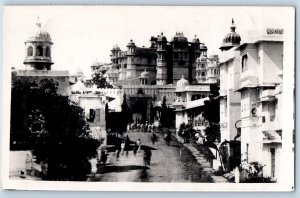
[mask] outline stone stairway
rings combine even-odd
[[[213,171],[212,164],[206,160],[204,155],[199,152],[191,143],[182,143],[192,154],[200,165],[202,169],[206,172],[211,175],[211,177],[215,183],[229,183],[229,181],[225,178],[222,176],[217,176],[213,175],[214,169]],[[181,137],[173,135],[173,137],[177,139],[179,142],[183,142],[183,140]]]

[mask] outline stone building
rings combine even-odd
[[[196,36],[189,42],[182,32],[176,32],[175,36],[169,41],[167,39],[162,33],[156,37],[152,36],[150,40],[152,46],[148,47],[137,47],[132,39],[128,44],[126,51],[122,51],[118,45],[115,45],[111,51],[111,57],[112,67],[118,70],[118,84],[136,84],[140,81],[138,79],[143,71],[147,70],[149,77],[148,85],[161,85],[174,84],[180,79],[182,75],[186,76],[190,83],[196,83],[196,60],[202,54],[206,55],[207,51],[207,47],[202,43],[201,44],[198,37]]]

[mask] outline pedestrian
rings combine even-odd
[[[103,149],[101,150],[100,163],[102,162],[104,166],[105,167],[107,159],[107,154],[105,150]]]
[[[172,139],[170,134],[167,134],[165,137],[165,139],[166,145],[170,146],[170,143]]]
[[[138,148],[137,152],[139,153],[141,150],[141,141],[142,140],[138,139],[137,144]]]
[[[154,145],[157,140],[157,137],[154,131],[153,130],[151,137],[152,144]]]
[[[97,171],[97,159],[95,155],[94,157],[92,157],[89,161],[91,165],[91,172],[92,178],[95,178],[95,175]]]
[[[128,156],[128,152],[130,147],[130,140],[128,134],[125,139],[125,146],[126,156]]]
[[[135,143],[133,148],[133,152],[134,156],[136,156],[138,148],[137,143]]]
[[[124,153],[125,147],[125,143],[124,140],[121,144],[121,155],[125,154]]]

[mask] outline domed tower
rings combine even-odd
[[[175,36],[172,39],[170,43],[171,43],[173,50],[173,84],[179,80],[180,80],[181,75],[183,75],[187,77],[189,77],[189,50],[188,41],[186,37],[184,36],[182,32],[176,32]],[[191,81],[191,79],[188,80]]]
[[[51,57],[51,47],[53,44],[51,40],[50,34],[43,28],[39,20],[39,18],[36,24],[36,28],[34,34],[25,41],[26,57],[24,61],[25,66],[30,66],[30,67],[35,70],[51,70],[51,66],[53,63]]]
[[[200,39],[199,39],[196,34],[190,43],[191,45],[191,55],[190,59],[191,65],[191,69],[189,69],[189,79],[193,79],[192,80],[191,82],[193,83],[197,81],[196,69],[197,67],[197,62],[196,60],[200,57],[201,53],[200,46]]]
[[[206,45],[203,43],[200,44],[200,48],[201,54],[204,54],[202,55],[207,56],[207,50],[208,50]]]
[[[205,54],[201,54],[201,55],[196,61],[197,65],[196,69],[196,73],[197,75],[196,74],[197,81],[198,83],[205,82],[206,82],[207,72],[207,56]]]
[[[127,45],[127,69],[126,78],[129,79],[136,78],[136,67],[134,62],[134,58],[135,54],[136,46],[132,39],[131,39],[129,43]]]
[[[235,46],[239,46],[240,44],[241,39],[240,35],[235,32],[236,27],[234,23],[234,19],[232,19],[232,24],[230,28],[231,30],[231,32],[226,35],[223,40],[223,43],[222,43],[220,48],[218,48],[222,50],[220,51],[226,51],[230,49]]]
[[[165,36],[164,36],[162,32],[161,35],[158,36],[157,41],[157,74],[156,78],[157,82],[157,85],[166,85],[167,83],[168,76],[166,56],[167,50],[167,40]]]

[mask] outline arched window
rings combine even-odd
[[[33,50],[32,46],[29,46],[27,50],[27,56],[33,56]]]
[[[37,46],[36,52],[36,56],[43,56],[43,50],[42,46]]]
[[[50,48],[48,45],[46,48],[46,56],[50,58],[51,57],[51,53]]]
[[[242,59],[242,72],[244,72],[248,69],[247,62],[248,57],[247,54],[243,56]]]
[[[205,66],[205,64],[202,64],[202,68],[206,67]]]
[[[205,76],[205,72],[202,72],[201,76]]]

